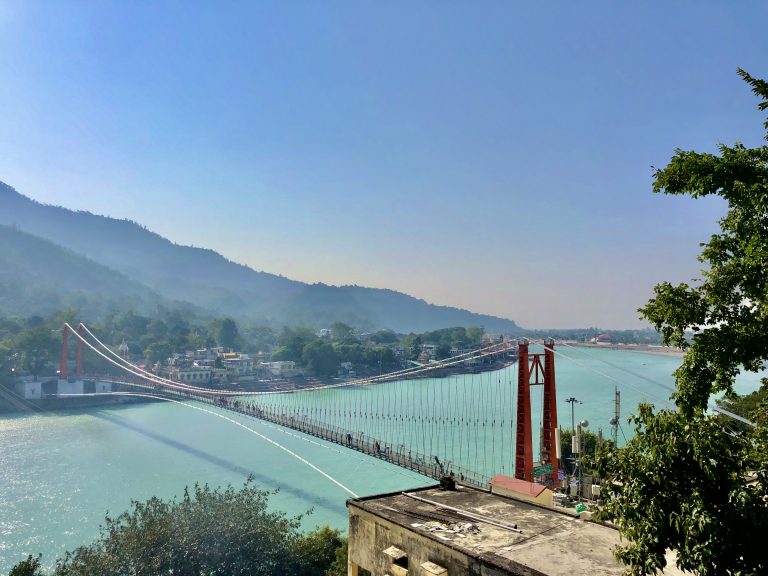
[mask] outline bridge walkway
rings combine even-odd
[[[487,475],[461,467],[454,469],[449,462],[439,464],[434,456],[426,455],[409,449],[403,445],[394,446],[376,439],[361,432],[357,432],[315,420],[305,416],[298,417],[285,413],[280,413],[272,409],[255,406],[238,401],[225,400],[194,394],[170,394],[165,391],[157,393],[172,399],[183,399],[195,401],[249,417],[266,421],[276,425],[307,434],[349,449],[354,450],[437,480],[453,471],[457,482],[487,491],[490,479]]]

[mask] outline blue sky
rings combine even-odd
[[[675,148],[713,150],[718,142],[759,145],[764,132],[756,98],[734,72],[738,66],[759,77],[768,77],[768,4],[764,2],[526,2],[123,2],[5,1],[0,6],[0,179],[36,200],[137,221],[178,243],[209,247],[251,267],[305,281],[395,288],[430,301],[508,317],[530,327],[640,327],[637,312],[659,280],[684,281],[698,275],[697,246],[713,232],[724,207],[718,201],[663,197],[651,194],[651,166],[663,167]]]

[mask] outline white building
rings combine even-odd
[[[210,368],[192,366],[188,368],[174,368],[170,370],[169,375],[170,379],[185,383],[198,384],[210,384],[212,372]]]
[[[15,383],[15,390],[17,394],[28,400],[33,399],[40,399],[42,391],[42,382],[23,381]]]

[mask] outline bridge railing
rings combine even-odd
[[[299,431],[358,451],[437,480],[453,471],[457,482],[485,490],[489,488],[490,476],[460,465],[456,466],[446,458],[444,464],[438,464],[439,455],[429,455],[407,448],[402,444],[395,446],[388,442],[383,442],[361,431],[355,431],[313,419],[304,414],[291,413],[266,406],[259,406],[242,400],[208,396],[187,391],[166,388],[152,384],[153,393],[160,394],[171,399],[182,400],[193,400],[234,412],[268,421],[281,426]],[[140,377],[117,377],[111,376],[103,379],[118,384],[147,384]],[[134,391],[129,385],[124,391]]]

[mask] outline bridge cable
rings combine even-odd
[[[219,417],[256,435],[262,439],[282,450],[306,465],[335,484],[353,497],[358,498],[359,496],[336,479],[293,451],[253,429],[225,415],[197,406],[192,405],[185,402],[151,394],[124,392],[110,392],[112,393],[75,394],[71,396],[98,396],[107,395],[130,396],[137,396],[151,398],[175,403]]]
[[[572,349],[577,350],[586,356],[602,362],[614,368],[625,372],[650,383],[659,386],[672,393],[676,392],[675,387],[669,385],[650,378],[626,368],[608,361],[577,347],[563,343],[562,345],[566,346]],[[708,408],[714,411],[743,423],[754,427],[755,423],[739,415],[727,410],[712,402],[708,402]]]
[[[258,392],[236,391],[226,391],[222,390],[213,392],[208,389],[189,385],[185,385],[163,378],[159,378],[171,384],[178,385],[185,388],[199,390],[209,393],[236,395],[251,395],[255,396],[293,393],[345,387],[356,385],[364,385],[406,376],[418,373],[429,372],[444,367],[461,363],[469,359],[480,358],[491,355],[503,354],[513,349],[513,345],[496,344],[458,355],[424,366],[392,372],[387,374],[333,384],[321,385],[293,390],[264,391]],[[97,343],[120,361],[148,375],[153,374],[129,362],[114,352],[109,347],[96,337],[86,325],[81,323],[82,327]],[[80,336],[68,323],[64,323],[71,332],[79,337]]]

